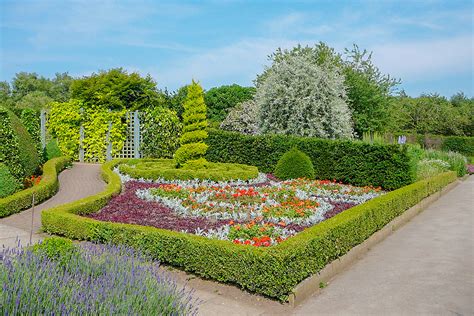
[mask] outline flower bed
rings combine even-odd
[[[261,174],[256,179],[249,181],[217,182],[192,180],[193,181],[168,181],[161,179],[154,181],[139,180],[121,175],[125,188],[124,192],[111,200],[107,206],[97,213],[90,214],[89,217],[100,220],[136,224],[173,230],[202,236],[212,239],[228,240],[240,244],[266,247],[278,244],[302,231],[355,205],[360,204],[383,193],[380,188],[351,186],[327,180],[322,181],[301,179],[286,181],[278,181],[270,175]]]
[[[191,272],[206,278],[238,285],[248,290],[285,301],[298,283],[322,269],[329,263],[347,253],[350,249],[359,244],[409,208],[457,179],[455,172],[446,172],[387,193],[344,211],[318,224],[308,228],[282,243],[271,247],[255,247],[238,245],[225,240],[209,239],[201,236],[148,226],[103,221],[86,217],[87,214],[93,214],[104,208],[123,188],[119,177],[112,169],[128,160],[115,160],[102,165],[102,176],[108,184],[102,193],[46,210],[41,213],[44,231],[76,239],[118,244],[126,244],[164,262]]]

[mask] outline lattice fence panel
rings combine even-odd
[[[115,154],[113,158],[140,158],[141,156],[139,148],[140,148],[140,144],[142,139],[140,131],[139,113],[137,112],[127,112],[126,116],[127,124],[127,133],[123,148],[119,153]]]

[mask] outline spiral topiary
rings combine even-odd
[[[188,86],[188,92],[184,103],[183,124],[184,124],[183,133],[180,138],[180,148],[175,152],[174,157],[177,167],[183,166],[187,161],[200,159],[204,157],[208,147],[203,141],[209,136],[206,130],[207,124],[207,109],[204,101],[203,90],[200,85],[193,80],[192,84]]]
[[[275,176],[283,180],[299,178],[314,178],[314,168],[312,163],[310,159],[306,154],[294,147],[283,155],[278,162],[275,168]]]

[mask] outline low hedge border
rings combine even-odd
[[[42,178],[39,184],[29,188],[0,199],[0,218],[19,212],[32,206],[32,197],[35,193],[35,203],[40,203],[54,195],[58,190],[59,186],[58,179],[58,173],[64,169],[70,162],[70,158],[66,157],[60,157],[49,160],[43,165],[43,173]]]
[[[142,178],[152,180],[156,180],[160,178],[167,180],[172,180],[176,179],[183,180],[188,180],[199,179],[215,181],[223,181],[235,179],[246,180],[254,179],[258,177],[258,168],[253,166],[239,164],[225,163],[216,163],[198,160],[191,162],[187,162],[182,168],[175,168],[175,162],[171,159],[149,159],[143,160],[142,159],[130,161],[126,164],[119,165],[120,172],[137,179]]]
[[[122,159],[103,164],[102,170],[104,179],[108,184],[105,190],[97,195],[47,210],[42,212],[42,223],[45,231],[75,239],[124,244],[137,248],[162,261],[207,278],[239,285],[244,288],[285,302],[297,284],[309,276],[319,271],[330,262],[346,253],[353,247],[362,242],[406,210],[431,194],[440,190],[448,184],[457,179],[455,172],[448,172],[409,185],[354,207],[304,231],[277,246],[262,248],[238,245],[222,240],[212,240],[199,236],[138,225],[104,222],[80,216],[94,212],[105,206],[111,197],[120,193],[121,188],[120,179],[112,170]]]

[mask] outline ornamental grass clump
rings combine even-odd
[[[203,142],[208,136],[206,129],[208,125],[207,122],[207,109],[204,100],[202,87],[197,83],[193,81],[191,85],[188,86],[188,91],[186,99],[184,103],[183,124],[184,124],[183,133],[180,138],[180,146],[175,153],[174,157],[177,167],[181,167],[188,161],[203,158],[209,146]]]
[[[306,154],[294,147],[283,155],[278,162],[275,169],[275,176],[283,180],[301,178],[306,178],[311,179],[315,177],[314,168],[310,158]]]
[[[102,246],[91,244],[76,246],[55,242],[59,247],[58,252],[49,245],[45,249],[31,248],[1,249],[0,254],[0,314],[5,315],[134,315],[185,315],[197,313],[196,302],[189,291],[178,287],[169,277],[158,271],[158,264],[147,262],[146,258],[126,247]]]

